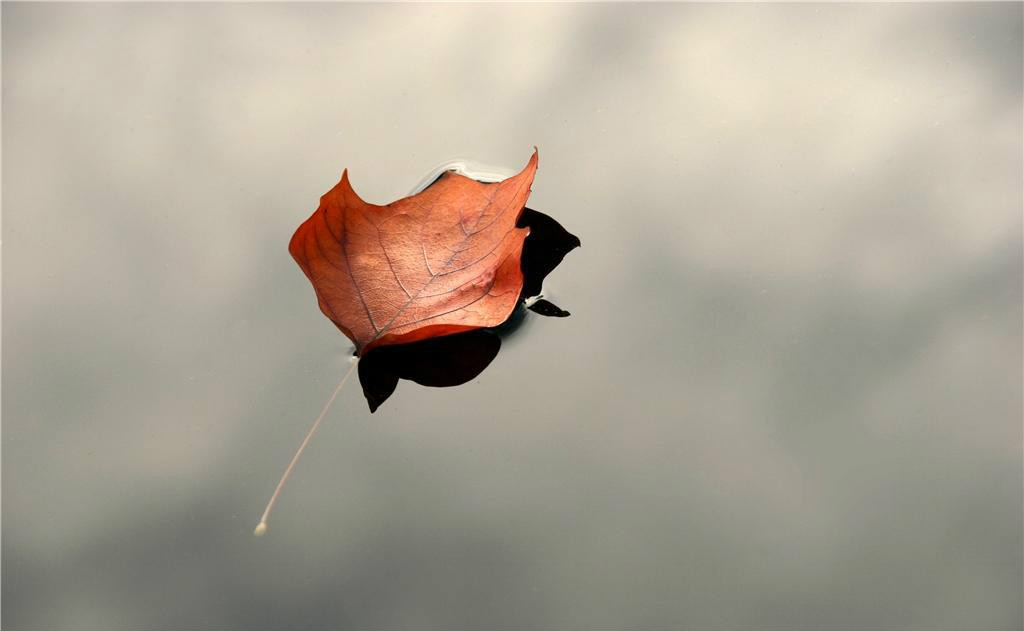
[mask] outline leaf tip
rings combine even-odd
[[[339,193],[345,201],[351,200],[358,204],[365,205],[366,203],[354,190],[349,177],[347,167],[343,171],[341,178],[337,187]]]

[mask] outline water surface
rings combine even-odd
[[[736,629],[1009,629],[1022,627],[1021,327],[1021,5],[537,5],[3,4],[3,625],[5,629]],[[262,540],[249,534],[284,465],[347,365],[348,342],[318,310],[310,285],[285,250],[289,237],[346,168],[363,198],[382,204],[404,195],[436,164],[462,157],[517,171],[537,145],[541,162],[529,205],[555,217],[584,241],[548,279],[551,297],[571,318],[532,318],[479,378],[458,388],[428,389],[406,382],[372,417],[357,388],[346,390],[298,468]]]

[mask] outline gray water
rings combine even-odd
[[[301,629],[1018,629],[1022,628],[1022,5],[531,5],[3,4],[3,628],[14,630]],[[584,241],[550,277],[551,298],[573,316],[563,320],[533,317],[479,378],[460,388],[428,389],[407,382],[371,417],[357,387],[347,386],[289,484],[264,538],[250,534],[280,473],[344,370],[349,343],[318,310],[311,287],[286,250],[288,239],[346,167],[363,198],[382,204],[406,194],[433,166],[460,157],[518,171],[537,145],[541,162],[529,205],[557,218]]]

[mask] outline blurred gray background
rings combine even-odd
[[[1022,625],[1022,5],[528,5],[3,4],[3,627],[13,630],[304,629],[1020,629]],[[428,389],[406,382],[373,417],[354,384],[347,386],[283,496],[265,539],[250,533],[283,468],[345,368],[349,343],[319,311],[310,285],[286,251],[287,240],[347,166],[361,196],[381,204],[402,196],[437,163],[462,157],[519,170],[537,144],[541,163],[530,205],[557,217],[584,242],[550,278],[550,295],[572,318],[532,320],[476,381],[456,389]]]

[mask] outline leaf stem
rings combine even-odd
[[[304,439],[283,474],[261,517],[260,521],[254,530],[254,535],[258,537],[264,534],[267,530],[267,521],[284,485],[300,457],[324,418],[335,399],[357,366],[359,358],[357,357],[346,372],[333,392],[319,415],[307,433]]]

